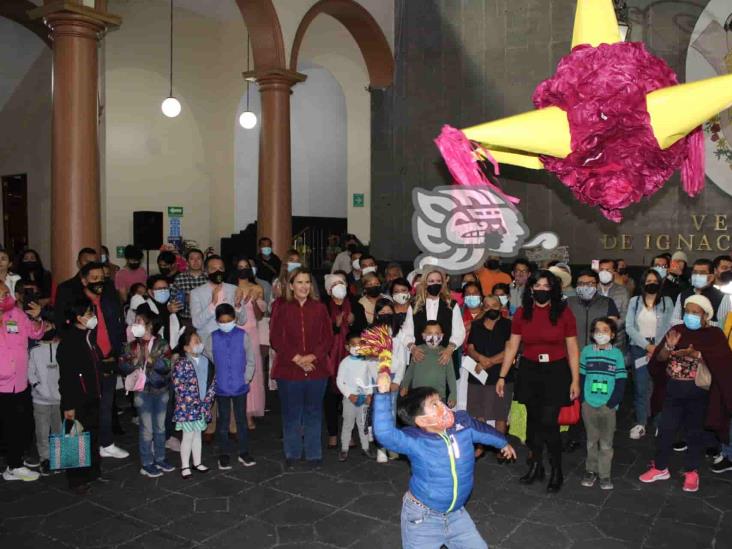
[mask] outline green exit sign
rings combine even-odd
[[[167,209],[168,217],[183,217],[184,211],[183,207],[173,206],[169,206]]]
[[[124,258],[124,254],[125,246],[117,246],[116,249],[116,257],[119,258]]]
[[[364,193],[354,193],[353,195],[353,199],[352,201],[353,207],[363,208],[365,202]]]

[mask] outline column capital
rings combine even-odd
[[[261,90],[266,91],[267,87],[278,88],[285,87],[289,89],[298,83],[306,80],[307,76],[301,73],[287,69],[276,69],[258,70],[253,70],[242,73],[245,80],[257,83]]]
[[[29,18],[34,19],[42,18],[45,25],[55,34],[68,34],[88,38],[97,38],[107,30],[118,27],[122,21],[120,17],[99,9],[88,7],[74,0],[52,0],[39,7],[28,12]]]

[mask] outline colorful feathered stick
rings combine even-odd
[[[361,335],[361,342],[359,348],[359,356],[378,357],[378,374],[385,372],[390,373],[392,358],[392,339],[388,327],[381,325],[365,330]]]

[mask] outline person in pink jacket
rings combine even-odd
[[[31,424],[32,410],[32,402],[28,381],[29,339],[41,339],[44,332],[43,322],[37,321],[41,308],[37,303],[27,304],[27,312],[17,305],[16,299],[6,284],[0,280],[0,359],[0,419],[1,431],[7,446],[7,467],[2,475],[5,480],[35,481],[40,474],[23,466],[23,451],[30,443],[32,436]]]

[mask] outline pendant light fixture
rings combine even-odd
[[[246,78],[246,109],[239,117],[239,124],[245,129],[253,129],[257,123],[257,118],[256,114],[250,111],[249,105],[250,83],[249,78]],[[250,42],[249,33],[247,29],[247,49],[246,53],[247,63],[247,74],[250,70]]]
[[[169,95],[162,103],[161,108],[163,113],[166,117],[173,118],[178,116],[181,111],[181,104],[173,95],[172,91],[173,83],[173,0],[170,0],[170,47],[169,51],[170,59],[169,82]]]

